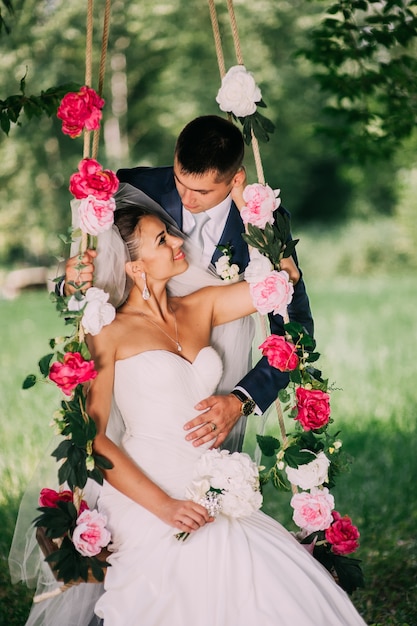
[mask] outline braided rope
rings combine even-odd
[[[111,0],[106,0],[104,18],[103,27],[102,44],[100,61],[98,87],[98,93],[101,97],[103,89],[105,72],[106,60],[108,44],[110,25]],[[100,132],[100,127],[94,132],[93,139],[92,157],[95,159],[97,157],[98,151]]]
[[[225,66],[220,34],[215,4],[215,0],[208,0],[211,20],[214,37],[217,60],[221,79],[225,74]],[[233,39],[237,63],[240,65],[244,65],[239,36],[236,18],[233,5],[233,0],[227,0],[227,4]],[[258,180],[259,183],[265,185],[265,180],[258,141],[252,130],[251,137],[251,142]],[[277,398],[275,403],[280,431],[284,446],[288,441],[282,409],[279,399]],[[265,339],[268,335],[268,330],[266,320],[264,316],[257,314]],[[289,318],[287,313],[284,317],[284,323],[288,323]],[[292,489],[294,493],[298,490],[293,484]]]

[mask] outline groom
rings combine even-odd
[[[244,154],[244,144],[241,132],[234,124],[220,117],[211,115],[199,117],[187,124],[178,137],[175,149],[173,166],[159,167],[140,167],[118,170],[117,175],[121,183],[128,183],[145,193],[164,208],[173,218],[179,227],[201,250],[202,263],[207,267],[223,254],[219,246],[229,246],[232,251],[231,263],[236,263],[243,272],[249,261],[249,250],[242,237],[244,226],[237,208],[232,199],[233,192],[245,184],[245,172],[242,166]],[[280,389],[286,387],[290,376],[270,366],[264,356],[234,387],[231,392],[203,399],[195,408],[201,411],[206,411],[184,426],[189,430],[196,428],[186,436],[196,446],[212,440],[213,432],[207,433],[207,421],[216,426],[216,447],[221,446],[235,425],[252,413],[262,414],[274,402]],[[313,335],[313,322],[309,302],[302,276],[294,288],[293,299],[288,309],[289,320],[301,323],[309,333]],[[89,287],[93,278],[95,251],[86,251],[83,260],[85,266],[80,274],[74,267],[80,262],[78,256],[68,260],[66,268],[66,293],[71,292],[68,282],[82,280]],[[279,315],[269,315],[271,333],[283,335],[283,318]],[[243,435],[236,447],[242,449]],[[281,207],[277,210],[284,214],[285,210]],[[205,223],[199,225],[202,216]]]

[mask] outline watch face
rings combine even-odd
[[[255,402],[251,399],[247,399],[242,405],[242,413],[244,416],[248,416],[252,414],[256,406]]]

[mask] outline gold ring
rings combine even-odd
[[[215,423],[211,423],[210,426],[211,426],[211,430],[214,432],[217,428],[216,424]]]

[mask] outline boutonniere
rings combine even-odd
[[[232,251],[231,244],[229,243],[225,245],[218,245],[217,248],[223,253],[215,263],[216,272],[222,279],[230,283],[238,282],[239,278],[239,267],[236,263],[231,264],[232,256]]]

